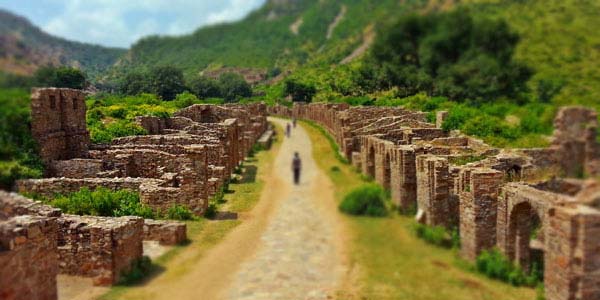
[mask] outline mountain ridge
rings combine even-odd
[[[126,53],[126,49],[113,48],[67,40],[47,33],[24,17],[0,8],[0,70],[9,73],[24,75],[31,75],[37,68],[48,65],[64,65],[79,68],[86,72],[92,78],[98,76],[116,63],[118,59]]]

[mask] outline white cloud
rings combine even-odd
[[[142,37],[152,34],[164,34],[177,35],[191,32],[203,25],[240,19],[252,10],[258,8],[265,0],[164,0],[64,0],[59,2],[64,6],[63,13],[52,18],[42,26],[44,30],[52,34],[74,40],[111,46],[127,47]]]

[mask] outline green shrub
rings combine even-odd
[[[0,189],[11,190],[16,180],[28,178],[40,178],[43,173],[41,169],[33,168],[28,167],[17,161],[11,161],[7,162],[3,161],[0,161]]]
[[[176,220],[192,220],[194,217],[194,213],[184,206],[180,205],[172,205],[167,211],[166,217],[169,219]]]
[[[331,169],[332,172],[336,172],[336,173],[341,171],[340,167],[338,166],[332,166]]]
[[[216,216],[218,211],[217,208],[217,204],[211,201],[208,206],[204,214],[204,217],[210,219],[214,219]]]
[[[431,244],[442,247],[449,248],[453,247],[456,243],[460,243],[458,233],[457,231],[448,232],[446,228],[441,226],[429,226],[422,224],[416,223],[413,227],[413,231],[417,237],[422,239],[428,243]]]
[[[119,280],[119,285],[131,285],[139,282],[148,275],[152,272],[153,266],[151,260],[148,256],[143,256],[142,258],[132,261],[130,269],[128,272],[123,272]]]
[[[387,215],[387,212],[385,202],[385,194],[383,190],[380,186],[373,184],[366,184],[357,188],[344,197],[343,201],[340,203],[339,208],[342,212],[353,215],[365,215],[378,217]]]
[[[532,266],[530,274],[526,274],[520,267],[516,265],[500,252],[499,250],[494,248],[494,249],[484,251],[476,258],[476,269],[480,272],[491,278],[510,283],[515,286],[535,286],[543,280],[543,275],[541,269],[541,267],[534,263]]]
[[[145,218],[156,218],[155,212],[149,207],[140,203],[139,194],[128,190],[122,190],[114,191],[101,187],[92,191],[85,186],[80,191],[66,195],[57,195],[52,199],[45,201],[53,206],[61,209],[64,213],[82,215],[107,216],[113,217],[130,216],[139,216]]]

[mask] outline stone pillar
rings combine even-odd
[[[499,192],[503,179],[503,173],[499,171],[490,169],[475,169],[462,173],[462,176],[470,176],[469,184],[464,187],[460,194],[460,224],[461,246],[461,256],[469,260],[474,261],[481,251],[492,248],[496,245],[497,200]]]
[[[391,172],[391,201],[401,209],[405,211],[416,208],[417,202],[417,196],[416,159],[414,146],[399,146],[394,149],[395,155],[395,159],[393,162]]]
[[[445,158],[432,155],[421,155],[416,158],[417,169],[416,173],[417,181],[417,198],[419,213],[421,216],[424,212],[424,223],[430,226],[449,226],[449,185],[450,187],[448,160]]]
[[[436,128],[442,128],[443,123],[447,118],[449,114],[448,111],[438,111],[436,114]]]
[[[600,299],[600,248],[600,214],[598,210],[582,206],[565,207],[553,207],[549,213],[548,225],[545,246],[545,276],[544,281],[547,300],[596,300]]]

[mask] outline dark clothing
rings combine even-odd
[[[300,183],[301,164],[301,159],[298,157],[294,157],[292,164],[292,167],[294,175],[294,182],[296,185]]]
[[[291,134],[291,128],[290,124],[287,124],[286,129],[286,134],[289,138]]]
[[[293,127],[296,128],[296,122],[297,124],[295,117],[293,120]]]

